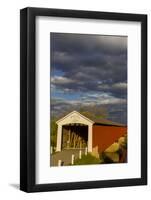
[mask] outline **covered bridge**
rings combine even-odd
[[[90,119],[88,118],[76,111],[73,111],[56,122],[58,126],[57,133],[57,144],[56,151],[62,151],[63,149],[76,148],[82,149],[83,148],[87,148],[89,152],[93,152],[98,151],[96,152],[100,153],[104,151],[115,142],[120,138],[124,136],[127,132],[127,126],[107,120],[103,119],[98,120],[96,119]]]

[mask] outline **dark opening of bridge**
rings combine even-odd
[[[75,124],[68,124],[63,126],[62,131],[62,149],[69,149],[71,148],[73,149],[80,148],[78,149],[85,148],[87,147],[88,137],[88,127],[87,125],[74,123]]]

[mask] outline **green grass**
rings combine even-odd
[[[99,159],[95,157],[90,154],[86,154],[88,155],[82,155],[81,159],[79,159],[79,158],[75,160],[74,165],[81,165],[96,164],[100,164],[100,159]]]

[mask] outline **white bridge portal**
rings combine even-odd
[[[82,115],[78,112],[76,111],[74,111],[70,113],[56,122],[58,126],[57,133],[57,144],[56,151],[60,151],[62,150],[63,136],[63,129],[66,128],[66,130],[70,127],[72,127],[72,130],[76,130],[76,127],[80,129],[80,126],[82,126],[88,127],[87,128],[87,144],[88,152],[92,152],[92,130],[94,122],[86,117]],[[84,141],[82,141],[81,145],[85,145]],[[83,128],[83,134],[84,134],[85,130],[84,127]],[[80,133],[81,135],[79,136],[82,136],[82,132]],[[75,147],[75,144],[73,144],[73,147]],[[84,135],[83,136],[83,138],[86,138]],[[78,147],[80,147],[79,145]]]

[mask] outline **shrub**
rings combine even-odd
[[[97,158],[93,156],[89,153],[86,155],[82,155],[81,159],[79,159],[79,158],[75,160],[74,165],[80,165],[95,164],[100,164],[100,159]]]
[[[103,163],[105,164],[110,163],[114,163],[112,159],[109,157],[107,155],[104,151],[101,156],[102,156],[102,160],[105,161]]]

